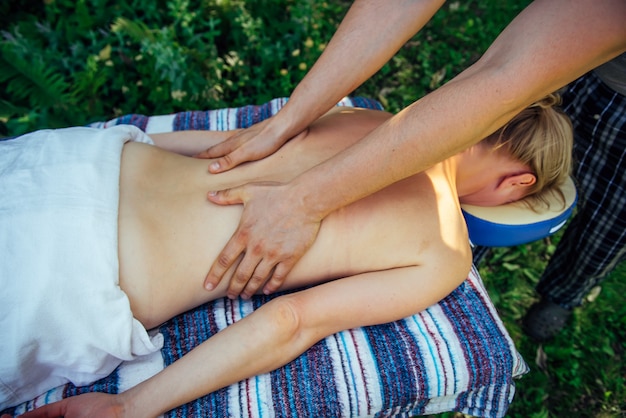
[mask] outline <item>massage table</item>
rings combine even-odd
[[[528,367],[516,349],[485,289],[476,268],[472,268],[466,280],[446,298],[422,312],[392,323],[343,331],[322,340],[296,359],[278,370],[239,382],[168,412],[165,417],[359,417],[366,416],[389,417],[407,417],[451,411],[482,417],[503,417],[513,399],[516,379],[527,373]],[[164,346],[161,351],[120,365],[111,375],[84,388],[69,384],[55,388],[30,401],[5,411],[10,414],[17,414],[66,397],[93,391],[119,393],[150,377],[220,330],[244,317],[277,295],[234,300],[222,299],[203,305],[172,319],[151,332],[163,334]],[[119,124],[132,124],[149,133],[196,129],[224,130],[247,127],[274,114],[286,103],[287,99],[275,99],[265,104],[207,111],[192,111],[160,116],[129,115],[91,125],[102,129]],[[380,103],[365,98],[345,98],[337,105],[381,109]]]

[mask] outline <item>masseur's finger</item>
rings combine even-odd
[[[209,171],[213,173],[217,173],[229,170],[245,162],[253,161],[261,159],[273,153],[281,147],[288,139],[282,139],[268,130],[265,129],[270,119],[269,119],[238,132],[225,141],[210,148],[197,155],[201,158],[216,158],[216,161],[212,162],[209,167]]]
[[[249,298],[262,288],[264,294],[270,294],[278,290],[286,279],[288,274],[311,244],[315,238],[320,224],[314,223],[309,225],[302,223],[300,227],[283,229],[277,223],[271,231],[256,238],[253,232],[249,232],[250,237],[244,259],[236,268],[227,293],[231,297],[240,294],[245,298]],[[256,267],[252,273],[251,269],[256,263]],[[239,290],[244,285],[243,290]]]
[[[242,202],[244,206],[239,225],[233,236],[212,267],[204,284],[218,283],[229,267],[228,275],[232,273],[227,293],[229,297],[239,296],[243,290],[245,296],[251,296],[270,278],[263,291],[268,292],[278,289],[296,263],[314,242],[321,224],[321,219],[315,213],[309,213],[307,206],[303,205],[300,199],[296,199],[296,204],[290,201],[291,192],[290,184],[265,183],[250,183],[240,187],[209,194],[208,199],[217,204],[229,204]],[[243,254],[243,259],[236,265],[234,259]]]
[[[210,291],[216,288],[222,279],[227,270],[236,262],[241,255],[245,253],[246,245],[247,240],[245,234],[240,231],[242,225],[240,225],[212,265],[206,278],[203,286]],[[222,205],[239,204],[243,203],[242,194],[244,193],[242,188],[234,188],[217,192],[211,191],[208,195],[208,199],[214,203]],[[244,256],[244,260],[249,263]]]
[[[257,266],[249,280],[244,284],[242,279],[241,283],[245,285],[243,289],[240,290],[242,297],[248,299],[258,292],[259,289],[271,278],[274,271],[274,265],[263,258]],[[229,293],[234,284],[231,280],[231,285],[229,288]],[[235,293],[236,289],[232,292]]]
[[[241,238],[235,234],[229,241],[212,265],[205,279],[204,286],[206,290],[210,291],[216,288],[228,270],[244,252],[245,248],[241,243]]]
[[[263,288],[263,293],[267,295],[273,293],[278,290],[285,280],[287,275],[291,270],[295,264],[297,260],[293,259],[288,262],[284,262],[280,263],[275,267],[273,272],[271,276]]]
[[[247,145],[236,149],[212,162],[209,166],[209,171],[215,174],[229,170],[245,162],[257,160],[264,158],[266,155],[256,153],[250,148],[252,147]],[[271,154],[270,151],[267,155]]]
[[[196,158],[204,158],[208,159],[215,158],[219,158],[232,152],[239,147],[242,143],[237,135],[230,137],[222,142],[212,146],[205,150],[193,156]]]
[[[267,279],[269,272],[264,266],[266,263],[258,256],[254,257],[250,254],[246,253],[242,261],[237,267],[228,287],[227,294],[228,298],[235,298],[241,295],[244,299],[248,299],[254,295]]]
[[[214,174],[229,170],[243,163],[262,159],[272,154],[282,146],[284,142],[281,142],[265,140],[259,137],[253,141],[249,140],[216,160],[210,164],[209,171]],[[238,135],[252,135],[244,132]],[[239,138],[233,138],[233,141],[240,141]],[[209,149],[211,152],[213,149]]]

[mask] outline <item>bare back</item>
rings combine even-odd
[[[358,112],[350,117],[326,116],[269,158],[217,175],[208,173],[206,160],[198,160],[170,153],[149,145],[134,143],[127,144],[124,148],[120,181],[119,241],[120,285],[129,297],[134,315],[149,329],[179,313],[205,302],[225,295],[227,280],[223,280],[215,291],[209,292],[203,288],[203,281],[211,265],[237,227],[242,210],[241,205],[218,206],[206,201],[206,191],[231,187],[252,181],[266,180],[287,181],[352,144],[384,121],[388,116],[381,112]],[[404,180],[332,214],[323,221],[318,237],[313,245],[288,276],[283,289],[294,288],[370,271],[376,271],[434,262],[442,251],[466,252],[467,237],[456,194],[443,167],[435,167],[427,172]]]

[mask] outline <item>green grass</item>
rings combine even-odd
[[[601,291],[597,297],[589,296],[582,307],[575,309],[573,317],[566,328],[552,340],[542,345],[534,342],[524,335],[520,328],[521,319],[527,309],[537,298],[534,287],[554,247],[552,239],[516,248],[498,249],[480,265],[481,275],[502,318],[518,349],[531,367],[531,371],[517,383],[517,394],[509,412],[510,417],[617,417],[626,415],[626,314],[626,308],[623,303],[626,290],[626,264],[621,264],[596,290]]]
[[[336,0],[135,0],[131,1],[111,0],[14,0],[0,3],[0,129],[0,136],[12,136],[37,129],[83,124],[128,113],[161,114],[184,110],[217,108],[263,102],[288,95],[318,57],[351,2]],[[621,265],[602,286],[600,296],[576,311],[570,325],[553,341],[540,346],[526,338],[520,328],[520,319],[537,297],[533,289],[559,237],[528,245],[496,250],[480,267],[481,275],[516,345],[531,367],[531,372],[519,381],[509,417],[614,417],[626,415],[625,365],[626,311],[624,304],[626,265]],[[355,93],[380,100],[390,112],[397,111],[445,82],[477,59],[499,32],[530,0],[472,0],[447,2],[431,23]],[[450,418],[458,414],[439,414]],[[536,365],[538,351],[542,360]]]

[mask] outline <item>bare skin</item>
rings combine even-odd
[[[265,291],[274,291],[314,240],[322,220],[332,212],[399,180],[413,175],[467,148],[499,128],[525,107],[626,50],[626,3],[622,0],[536,0],[517,16],[493,43],[480,60],[442,87],[411,105],[354,145],[288,183],[274,186],[251,184],[208,196],[215,204],[245,204],[245,209],[238,228],[209,271],[206,282],[213,286],[221,281],[226,271],[237,266],[229,290],[253,292],[264,283],[258,277],[271,277],[264,286]],[[233,137],[230,141],[210,149],[201,155],[219,159],[209,165],[214,173],[229,169],[245,161],[261,158],[277,149],[380,68],[408,38],[418,31],[443,2],[437,1],[401,1],[391,6],[373,1],[356,1],[322,56],[294,91],[287,105],[273,118]]]
[[[122,157],[119,228],[120,286],[128,294],[135,317],[149,329],[180,313],[207,301],[227,295],[227,281],[212,291],[204,290],[203,283],[205,272],[235,229],[242,212],[242,206],[216,206],[205,200],[205,190],[238,186],[251,180],[284,182],[335,154],[390,117],[387,113],[358,110],[345,110],[325,117],[270,158],[245,165],[236,170],[217,175],[207,174],[205,161],[176,155],[148,145],[132,143],[126,145]],[[442,166],[427,174],[418,176],[392,186],[328,217],[324,222],[316,242],[290,273],[281,289],[290,289],[361,273],[428,264],[436,253],[452,251],[467,256],[467,243],[464,221],[459,215],[458,197],[451,185],[455,183],[456,169]],[[456,283],[468,273],[465,269],[456,276]],[[431,219],[455,220],[439,223]],[[155,135],[156,143],[162,139]]]
[[[273,370],[289,362],[325,336],[346,329],[389,322],[419,312],[444,297],[462,282],[469,271],[471,256],[465,224],[459,206],[459,199],[486,197],[485,188],[501,202],[523,195],[519,188],[520,164],[477,148],[435,166],[425,172],[404,180],[332,214],[324,220],[317,240],[288,276],[283,288],[318,285],[277,298],[210,339],[157,375],[122,394],[114,396],[94,393],[69,398],[28,413],[25,417],[153,416],[245,378]],[[234,186],[250,180],[285,181],[338,152],[387,119],[390,115],[380,112],[346,110],[331,114],[312,125],[309,130],[268,159],[219,175],[208,174],[205,161],[191,159],[140,143],[128,143],[123,150],[120,184],[119,240],[120,286],[128,294],[134,316],[148,328],[203,302],[227,295],[227,281],[209,293],[203,286],[205,271],[235,228],[242,211],[240,206],[218,207],[203,199],[207,186]],[[216,133],[187,132],[152,137],[159,146],[193,154],[197,147],[224,138]],[[466,177],[477,163],[489,174],[477,180]]]

